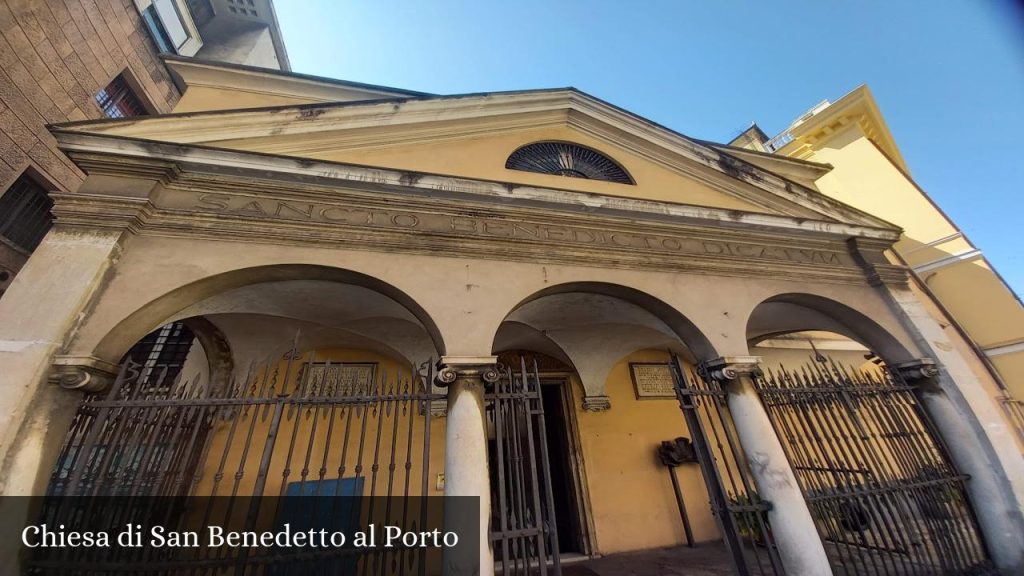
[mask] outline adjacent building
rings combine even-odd
[[[0,294],[5,289],[52,225],[50,191],[76,191],[86,175],[60,151],[46,127],[50,124],[100,118],[161,114],[173,111],[183,91],[160,58],[165,54],[195,57],[286,70],[290,69],[271,1],[240,0],[139,0],[132,2],[104,0],[77,2],[0,2],[0,84],[4,88],[0,96]]]
[[[867,86],[861,86],[834,102],[823,101],[771,139],[755,125],[729,143],[759,153],[810,161],[804,182],[831,197],[899,225],[904,233],[890,252],[895,261],[908,267],[915,285],[939,309],[934,312],[954,340],[966,344],[965,353],[977,356],[985,372],[995,380],[1009,412],[1024,431],[1024,416],[1019,399],[1024,395],[1024,305],[983,254],[914,180]],[[756,155],[747,158],[756,162]]]

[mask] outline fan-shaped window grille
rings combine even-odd
[[[596,151],[579,145],[562,142],[539,142],[520,147],[506,161],[506,168],[524,171],[572,177],[607,181],[626,184],[634,184],[633,180],[621,166],[606,156]]]

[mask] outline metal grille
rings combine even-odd
[[[1021,442],[1024,442],[1024,401],[1008,397],[1004,397],[1000,401],[1005,411],[1012,426],[1020,438]]]
[[[965,491],[966,477],[956,471],[926,414],[917,403],[913,387],[884,371],[864,372],[828,361],[813,361],[797,370],[780,367],[755,378],[756,386],[795,472],[837,574],[929,575],[934,574],[994,574]]]
[[[130,359],[140,364],[139,385],[152,388],[161,387],[166,389],[172,386],[180,375],[195,340],[193,332],[182,322],[173,322],[153,331],[132,347],[122,360],[122,363]]]
[[[506,168],[511,169],[579,178],[592,179],[627,184],[635,183],[626,171],[618,164],[606,156],[594,150],[574,144],[561,142],[539,142],[519,148],[507,159]]]
[[[525,359],[521,358],[517,367],[499,366],[500,377],[486,397],[488,422],[494,428],[494,441],[489,449],[492,495],[491,537],[496,561],[500,563],[500,574],[516,574],[561,574],[556,523],[540,381],[536,361],[528,371]]]
[[[697,374],[686,369],[678,357],[673,354],[671,364],[676,395],[687,425],[710,499],[710,504],[737,573],[741,576],[753,574],[780,575],[784,573],[768,520],[771,503],[762,499],[759,494],[745,455],[742,451],[726,401],[728,394],[717,381],[711,378],[702,370]]]
[[[140,100],[135,94],[122,74],[116,77],[105,88],[100,90],[96,96],[96,102],[107,117],[112,118],[120,118],[146,115],[147,111]]]
[[[51,211],[53,204],[45,189],[30,178],[27,174],[22,174],[0,198],[0,235],[14,245],[27,252],[33,252],[52,226],[53,218]]]
[[[252,520],[264,516],[265,496],[341,496],[359,498],[361,517],[404,526],[425,525],[419,511],[413,518],[411,509],[424,510],[429,489],[432,404],[444,398],[427,384],[433,377],[428,362],[421,369],[389,373],[375,364],[342,364],[324,360],[314,351],[300,353],[295,346],[281,359],[272,359],[234,382],[209,382],[196,378],[159,379],[146,376],[145,364],[128,357],[109,391],[86,398],[76,415],[51,478],[48,495],[77,496],[216,496],[249,497]],[[160,564],[160,557],[147,558],[144,572],[164,574],[219,574],[242,561],[246,567],[274,561],[254,552],[248,557],[198,557],[192,565]],[[62,551],[58,568],[90,561],[89,550]],[[192,516],[164,522],[173,529],[175,522],[196,521],[194,510]],[[385,569],[374,556],[372,572]],[[357,558],[361,570],[370,556]],[[198,512],[200,518],[211,518],[209,510]],[[259,574],[284,574],[269,568]],[[216,506],[217,499],[209,497],[207,506]]]

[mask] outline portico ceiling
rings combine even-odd
[[[202,316],[213,322],[224,331],[235,355],[236,366],[243,367],[250,361],[263,361],[267,355],[279,355],[285,352],[298,332],[300,349],[345,348],[368,349],[404,361],[409,364],[423,362],[438,355],[427,332],[411,312],[390,298],[367,288],[333,282],[312,280],[297,280],[255,284],[227,291],[192,305],[176,314],[171,320]]]
[[[586,293],[561,293],[547,296],[528,302],[511,314],[502,325],[495,340],[494,352],[517,348],[533,350],[564,360],[574,366],[582,382],[586,396],[605,396],[606,380],[611,369],[624,357],[635,351],[646,349],[673,350],[691,361],[694,357],[685,347],[679,337],[662,321],[646,310],[632,303],[606,295]]]

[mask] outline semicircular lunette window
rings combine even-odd
[[[521,147],[511,154],[506,163],[506,168],[531,172],[605,181],[627,184],[636,184],[629,174],[617,163],[599,152],[579,145],[562,142],[538,142]]]

